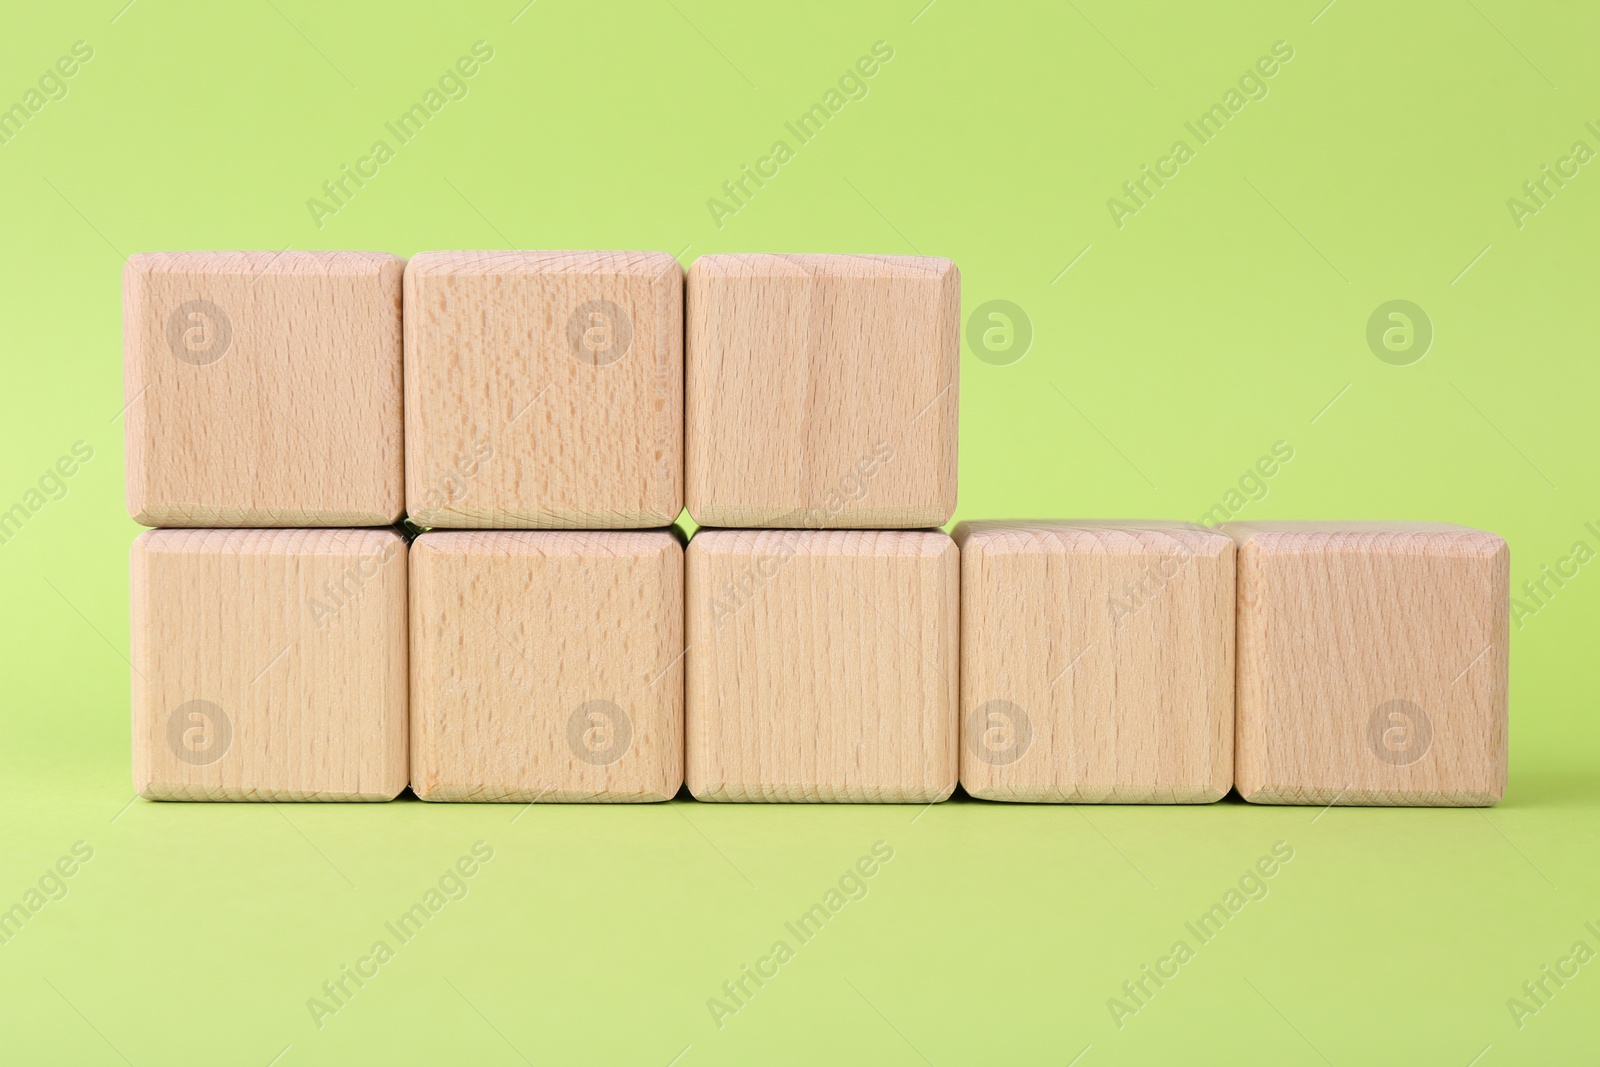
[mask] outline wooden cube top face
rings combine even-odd
[[[956,503],[960,296],[958,271],[949,260],[925,257],[751,254],[702,256],[689,271],[686,368],[687,507],[697,522],[713,527],[906,528],[939,526],[950,519]]]
[[[400,286],[404,261],[378,252],[153,252],[130,257],[124,269],[125,424],[128,510],[144,525],[185,527],[372,526],[394,523],[403,513],[403,484]]]
[[[464,801],[670,801],[683,782],[683,550],[672,532],[453,531],[423,533],[412,549],[412,786],[422,799]]]
[[[1509,623],[1509,552],[1503,540],[1490,533],[1440,524],[1324,523],[1240,523],[1221,526],[1240,543],[1236,781],[1241,797],[1264,803],[1450,805],[1484,805],[1496,802],[1505,792]]]
[[[428,252],[412,258],[405,273],[406,468],[409,515],[420,525],[453,528],[644,528],[670,525],[682,511],[683,270],[674,257],[660,252]]]
[[[962,716],[961,781],[968,793],[983,799],[1043,802],[1193,803],[1219,800],[1233,782],[1235,547],[1230,538],[1197,525],[1167,522],[964,522],[955,529],[962,565],[961,664]]]
[[[956,781],[959,564],[956,544],[940,532],[700,530],[687,549],[687,782],[698,800],[929,802],[950,796]]]
[[[148,531],[135,541],[131,551],[133,748],[135,789],[146,798],[185,800],[390,800],[407,786],[406,543],[394,530],[175,530]]]

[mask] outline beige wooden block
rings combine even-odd
[[[183,527],[372,526],[394,523],[403,514],[400,258],[373,252],[150,252],[129,257],[124,270],[126,492],[129,514],[142,525]]]
[[[1220,800],[1233,785],[1235,549],[1232,539],[1201,526],[1177,522],[962,522],[954,533],[961,550],[961,781],[968,794],[984,799],[1035,802],[1202,803]]]
[[[423,800],[460,801],[638,802],[671,800],[683,783],[683,549],[673,532],[452,531],[421,534],[412,549],[412,787]]]
[[[133,763],[135,788],[142,797],[172,800],[391,800],[407,786],[406,540],[393,529],[150,530],[135,540],[131,551]]]
[[[908,528],[940,526],[949,520],[956,506],[960,294],[958,269],[947,259],[902,256],[741,254],[701,256],[691,267],[688,282],[686,381],[687,508],[697,522],[711,527]]]
[[[1260,803],[1476,806],[1493,804],[1503,796],[1506,781],[1509,626],[1509,549],[1493,534],[1445,524],[1383,523],[1231,523],[1219,527],[1239,541],[1239,583],[1236,784],[1242,798]]]
[[[959,567],[956,544],[941,532],[700,530],[687,550],[687,784],[696,799],[721,801],[930,802],[948,798],[956,784]]]
[[[683,270],[674,257],[660,252],[498,252],[425,252],[411,259],[405,274],[406,473],[409,516],[420,525],[453,528],[646,528],[670,525],[682,511],[682,408]]]

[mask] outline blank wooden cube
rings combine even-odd
[[[697,800],[931,802],[948,798],[956,784],[959,567],[956,544],[942,532],[699,530],[687,550],[687,783]]]
[[[409,516],[420,525],[453,528],[645,528],[667,526],[682,512],[682,406],[683,270],[674,257],[660,252],[497,252],[425,252],[411,259],[405,274],[406,477]]]
[[[962,522],[954,533],[961,550],[961,782],[969,794],[983,799],[1038,802],[1203,803],[1221,799],[1232,787],[1235,594],[1235,547],[1231,539],[1204,527],[1180,522],[1040,522]]]
[[[150,526],[208,527],[376,526],[396,522],[403,514],[400,258],[375,252],[153,252],[129,257],[124,270],[125,425],[127,507],[135,521]]]
[[[1243,799],[1264,803],[1475,806],[1493,804],[1503,796],[1506,781],[1509,624],[1509,553],[1504,540],[1490,533],[1444,524],[1384,523],[1231,523],[1219,527],[1239,542],[1239,593],[1236,785]]]
[[[672,799],[683,783],[683,549],[673,532],[461,531],[424,533],[413,544],[412,566],[412,787],[421,799],[448,801],[663,801]]]
[[[696,522],[714,527],[907,528],[939,526],[948,521],[956,505],[960,294],[958,269],[947,259],[901,256],[740,254],[702,256],[689,271],[686,374],[687,507]]]
[[[135,789],[144,797],[172,800],[391,800],[407,784],[406,541],[393,529],[175,530],[149,531],[136,539],[131,550],[133,760]]]

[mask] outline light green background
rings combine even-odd
[[[131,251],[200,248],[660,248],[683,258],[730,250],[924,252],[961,264],[966,314],[996,298],[1025,308],[1035,339],[1021,362],[993,367],[963,348],[961,516],[1201,516],[1278,440],[1295,452],[1244,516],[1449,519],[1498,531],[1512,543],[1514,587],[1597,535],[1595,245],[1600,233],[1600,168],[1589,164],[1518,228],[1506,201],[1600,125],[1593,8],[1489,1],[1178,5],[824,2],[797,7],[662,0],[613,7],[565,0],[458,5],[426,17],[391,5],[269,0],[210,6],[104,2],[12,6],[0,42],[0,106],[23,96],[80,39],[94,55],[0,152],[1,507],[10,507],[80,439],[95,455],[0,551],[4,696],[0,709],[0,907],[10,906],[80,839],[94,855],[0,952],[0,1057],[9,1063],[824,1063],[1582,1063],[1597,1056],[1600,962],[1591,962],[1519,1029],[1505,1002],[1581,939],[1600,951],[1600,822],[1595,705],[1600,564],[1589,564],[1513,632],[1510,793],[1489,812],[1268,808],[792,807],[222,806],[130,803],[126,550],[136,531],[123,509],[119,265]],[[1120,1031],[1106,1004],[1278,840],[1293,845],[1293,862]],[[719,1030],[705,1004],[880,839],[895,855],[853,902]],[[429,926],[319,1029],[305,1004],[480,839],[495,855]],[[305,204],[480,39],[494,59],[319,230]],[[1381,363],[1364,341],[1368,315],[1391,298],[1419,303],[1436,329],[1427,357],[1409,367]],[[784,129],[879,40],[894,56],[810,143],[797,147]],[[1280,40],[1294,55],[1209,145],[1183,129]],[[1106,201],[1182,137],[1196,157],[1119,229]],[[782,137],[795,157],[719,229],[706,201]]]

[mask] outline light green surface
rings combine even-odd
[[[1600,231],[1600,170],[1591,162],[1520,226],[1506,201],[1581,140],[1600,151],[1595,12],[1579,4],[1380,3],[1184,5],[1139,12],[1096,0],[1067,5],[830,2],[779,15],[764,5],[652,0],[611,10],[566,0],[456,6],[427,23],[387,6],[251,0],[233,12],[112,1],[13,8],[0,35],[0,106],[24,95],[80,39],[94,54],[1,150],[0,508],[21,500],[79,440],[94,454],[0,551],[5,699],[0,706],[0,908],[19,900],[79,840],[94,854],[0,951],[0,1060],[21,1063],[823,1063],[1581,1063],[1597,1056],[1600,962],[1589,962],[1519,1028],[1506,1002],[1581,941],[1600,951],[1600,736],[1594,720],[1600,564],[1589,563],[1513,631],[1510,793],[1490,812],[1267,808],[779,807],[219,806],[130,803],[126,549],[136,530],[123,513],[119,269],[124,253],[185,248],[661,248],[684,258],[725,250],[927,252],[961,264],[966,314],[994,299],[1024,307],[1034,334],[1025,359],[1000,367],[963,353],[960,516],[1202,516],[1279,440],[1295,451],[1242,516],[1446,519],[1496,530],[1512,543],[1515,588],[1600,534],[1595,425],[1595,243]],[[494,850],[466,889],[319,1029],[306,1005],[480,839]],[[1294,858],[1120,1030],[1106,1005],[1279,840]],[[494,56],[347,204],[316,227],[306,203],[481,39]],[[1367,348],[1368,316],[1395,298],[1424,307],[1435,332],[1425,359],[1396,367]],[[784,930],[881,839],[894,856],[809,944]],[[784,130],[880,40],[894,57],[804,146]],[[1281,40],[1294,54],[1208,145],[1184,129]],[[1119,229],[1106,201],[1181,138],[1194,157]],[[795,956],[719,1029],[706,1002],[781,939]],[[781,138],[794,156],[719,228],[706,201]]]

